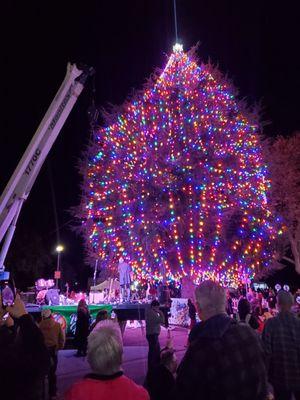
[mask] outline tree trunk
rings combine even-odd
[[[293,259],[286,256],[283,256],[281,259],[285,260],[295,265],[295,261]]]
[[[298,247],[298,242],[290,233],[289,237],[292,251],[294,257],[295,265],[295,269],[298,274],[300,274],[300,253]]]

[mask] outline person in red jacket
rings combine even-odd
[[[66,393],[64,399],[67,400],[100,400],[104,399],[123,400],[149,400],[149,396],[147,392],[143,387],[139,386],[123,374],[122,365],[123,347],[121,333],[117,324],[111,321],[108,321],[95,328],[88,338],[88,342],[87,359],[91,368],[92,372],[83,379],[73,385]]]

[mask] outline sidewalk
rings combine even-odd
[[[125,374],[139,384],[143,384],[147,369],[147,359],[148,347],[145,335],[140,328],[133,329],[127,328],[124,334],[124,359],[123,366]],[[58,382],[58,391],[60,395],[66,391],[74,382],[81,378],[90,371],[86,358],[80,358],[74,357],[75,350],[63,350],[59,352],[59,359],[57,372]],[[171,333],[173,345],[177,352],[177,357],[180,361],[184,354],[187,337],[187,329],[179,327],[176,327]],[[167,341],[167,331],[163,328],[160,337],[161,348],[165,346]]]

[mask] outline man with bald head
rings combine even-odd
[[[300,400],[300,320],[291,312],[291,308],[294,302],[293,296],[288,292],[282,290],[277,293],[277,303],[278,315],[270,319],[266,322],[262,337],[267,357],[267,362],[270,382],[274,388],[275,400],[291,400],[293,395],[296,400]]]
[[[176,381],[176,398],[188,400],[193,399],[202,400],[265,400],[267,392],[267,379],[262,346],[256,333],[246,324],[239,324],[228,316],[226,312],[226,292],[220,285],[212,281],[204,281],[195,290],[196,306],[201,322],[193,328],[190,337],[190,344],[179,368]]]

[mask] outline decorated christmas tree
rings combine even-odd
[[[209,65],[199,64],[192,52],[186,54],[178,44],[169,58],[163,71],[153,77],[144,88],[118,110],[106,116],[106,126],[94,132],[94,138],[88,150],[87,164],[84,168],[84,192],[80,208],[81,230],[85,238],[88,257],[99,260],[102,267],[108,269],[112,274],[121,255],[131,263],[138,281],[174,281],[179,284],[183,276],[190,276],[195,283],[208,278],[218,280],[222,283],[236,285],[245,279],[252,278],[258,270],[267,269],[272,259],[272,241],[277,234],[267,202],[267,193],[269,187],[259,141],[259,125],[256,115],[249,112],[244,105],[237,101],[234,90],[218,70]]]

